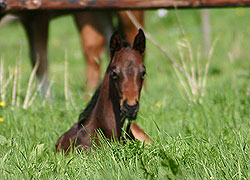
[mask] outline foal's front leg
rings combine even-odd
[[[136,123],[132,122],[130,124],[130,131],[132,134],[133,138],[138,140],[142,142],[145,142],[147,144],[152,143],[152,141],[149,137]]]
[[[130,140],[138,140],[142,142],[145,142],[147,144],[151,143],[152,141],[149,137],[137,124],[133,122],[129,122],[129,124],[127,125],[125,137],[123,138]]]

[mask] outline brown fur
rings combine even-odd
[[[143,142],[145,141],[145,143],[149,144],[149,143],[153,142],[152,141],[145,132],[141,129],[140,128],[136,123],[132,122],[131,121],[131,125],[130,128],[133,135],[135,139],[136,139]]]

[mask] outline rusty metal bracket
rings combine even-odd
[[[42,4],[42,0],[26,0],[25,4],[28,10],[29,9],[38,9]]]

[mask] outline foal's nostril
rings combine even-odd
[[[136,119],[137,113],[139,109],[139,104],[137,101],[136,104],[132,106],[128,105],[127,101],[124,101],[122,105],[121,110],[123,114],[124,115],[131,120]]]
[[[127,101],[126,100],[123,102],[123,106],[127,112],[132,112],[130,113],[137,112],[138,112],[139,106],[138,100],[135,105],[132,106],[128,105]]]

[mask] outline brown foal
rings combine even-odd
[[[113,34],[110,41],[110,49],[111,59],[106,71],[103,81],[97,89],[91,100],[85,110],[80,114],[78,122],[73,125],[73,127],[60,137],[56,145],[57,152],[61,149],[66,152],[70,150],[72,144],[72,149],[76,146],[83,148],[87,148],[92,146],[92,140],[98,143],[97,130],[101,130],[105,137],[109,139],[113,137],[119,141],[121,138],[123,126],[125,118],[129,118],[129,127],[132,123],[131,129],[127,128],[127,134],[133,139],[138,139],[144,141],[150,141],[147,135],[134,123],[130,121],[136,119],[137,113],[139,109],[139,102],[140,94],[143,83],[144,77],[146,73],[146,69],[143,63],[143,55],[145,48],[145,37],[143,31],[140,29],[134,40],[132,48],[128,43],[123,41],[118,33]]]

